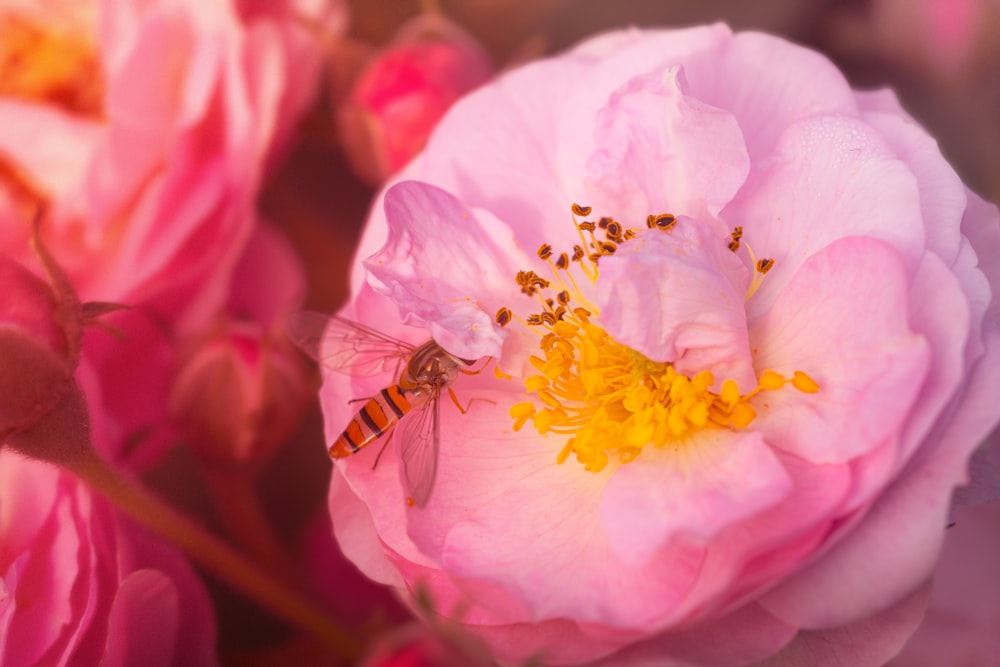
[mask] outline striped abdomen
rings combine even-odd
[[[329,453],[332,458],[341,458],[351,455],[389,431],[413,407],[404,390],[397,384],[384,389],[367,401],[329,449]]]

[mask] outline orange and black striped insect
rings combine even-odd
[[[418,346],[401,341],[369,327],[341,317],[303,311],[290,317],[288,323],[290,338],[325,368],[357,377],[373,376],[385,370],[394,362],[397,381],[366,400],[341,434],[329,448],[330,457],[337,459],[353,455],[366,446],[395,430],[403,467],[403,479],[412,505],[424,507],[430,496],[436,475],[439,444],[440,396],[446,390],[460,410],[465,413],[450,386],[465,367],[476,363],[452,355],[431,339]]]

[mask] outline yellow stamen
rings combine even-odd
[[[96,116],[101,114],[103,96],[101,70],[95,44],[78,30],[66,26],[58,28],[9,14],[0,18],[0,95],[47,102],[81,115]]]
[[[515,431],[530,421],[539,433],[569,436],[556,459],[561,464],[572,455],[588,471],[598,472],[613,462],[626,463],[638,457],[646,446],[677,445],[702,429],[746,429],[758,415],[755,397],[762,392],[782,390],[788,383],[803,393],[816,393],[820,386],[802,371],[795,371],[791,379],[771,369],[759,373],[756,386],[743,394],[734,379],[723,379],[715,392],[716,379],[708,369],[689,376],[679,372],[672,363],[654,361],[612,339],[606,331],[591,320],[598,309],[581,294],[566,262],[553,261],[553,248],[546,243],[539,248],[538,257],[550,264],[555,279],[547,282],[532,271],[519,271],[516,282],[540,303],[542,310],[522,320],[503,307],[496,317],[501,324],[515,319],[539,335],[539,353],[528,358],[537,373],[525,379],[525,389],[537,399],[518,403],[509,409]],[[583,245],[574,249],[573,260],[593,283],[599,278],[598,260],[638,233],[605,216],[599,223],[574,221]],[[651,230],[670,231],[678,221],[671,214],[650,215],[646,223]],[[747,297],[757,288],[774,260],[757,260],[746,245],[757,272]],[[590,215],[590,208],[573,204],[573,216]],[[730,237],[738,250],[743,230],[737,226]],[[597,239],[595,231],[603,229],[608,239]],[[587,307],[573,305],[582,301]]]

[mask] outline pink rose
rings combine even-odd
[[[681,30],[609,32],[557,57],[516,70],[457,103],[420,155],[378,200],[361,243],[352,299],[343,314],[413,344],[432,338],[460,359],[492,358],[499,370],[459,377],[452,386],[466,414],[442,398],[437,479],[426,508],[407,506],[399,452],[416,441],[395,442],[373,471],[378,444],[336,464],[329,499],[334,531],[346,555],[371,577],[403,592],[425,586],[438,611],[485,639],[503,662],[540,656],[549,664],[670,665],[881,665],[896,653],[920,620],[948,519],[952,490],[966,481],[969,456],[1000,418],[1000,332],[994,290],[1000,288],[1000,225],[997,210],[966,189],[928,136],[888,92],[856,93],[826,58],[780,39],[716,26]],[[397,381],[387,370],[364,379],[331,372],[322,393],[328,443],[337,438],[357,407],[347,403]]]
[[[7,666],[68,664],[113,666],[120,665],[214,665],[215,620],[206,593],[192,570],[175,552],[128,521],[116,516],[109,506],[70,475],[47,464],[28,460],[5,449],[0,450],[0,571],[0,662]]]

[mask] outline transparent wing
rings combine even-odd
[[[438,460],[439,440],[440,406],[438,390],[436,389],[425,405],[397,426],[395,436],[398,440],[399,451],[403,467],[403,478],[407,492],[416,507],[424,507],[428,502],[435,480]]]
[[[286,321],[288,334],[291,340],[322,366],[328,369],[358,377],[373,376],[394,365],[397,369],[415,348],[411,345],[356,322],[341,317],[306,311],[291,314]]]

